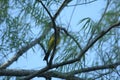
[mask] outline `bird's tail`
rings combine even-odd
[[[50,51],[48,50],[43,60],[49,61],[48,60],[50,54]]]

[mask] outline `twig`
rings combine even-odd
[[[63,30],[64,31],[66,35],[70,37],[72,40],[73,38],[73,40],[77,45],[82,52],[82,47],[81,46],[75,38],[70,34],[69,34],[65,28],[60,27],[62,31]]]
[[[98,79],[104,76],[112,73],[114,71],[112,70],[107,72],[97,75],[99,76],[96,77],[92,79],[94,80]]]
[[[94,0],[92,1],[86,2],[78,4],[69,5],[66,7],[70,7],[80,5],[89,4],[94,2],[98,0]]]
[[[101,32],[101,33],[94,37],[96,38],[92,39],[90,43],[86,46],[78,57],[78,59],[81,59],[83,55],[87,52],[90,47],[92,46],[101,38],[113,28],[118,27],[116,26],[120,26],[120,22],[118,22],[113,25],[102,31]]]
[[[103,19],[107,11],[108,7],[110,3],[110,1],[108,0],[106,4],[106,6],[101,18],[100,19],[97,24],[96,27],[99,26]],[[95,32],[94,30],[90,37],[87,44],[87,46],[93,37],[93,35]]]
[[[41,4],[48,14],[50,16],[51,20],[53,19],[51,14],[47,8],[43,3],[42,0],[38,0]]]
[[[54,18],[54,21],[60,13],[66,6],[69,2],[73,1],[71,0],[64,0],[64,1],[61,6],[60,6],[58,10],[55,14],[53,18]]]
[[[46,52],[45,48],[43,44],[39,42],[38,44],[40,45],[44,52],[45,54]]]

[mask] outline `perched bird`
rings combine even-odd
[[[48,61],[48,59],[52,50],[54,49],[55,45],[55,33],[53,33],[50,38],[48,42],[48,49],[45,55],[44,60]],[[56,43],[56,47],[60,42],[60,29],[58,27],[56,30],[56,41],[57,39]]]

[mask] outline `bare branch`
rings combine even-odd
[[[64,0],[64,1],[61,6],[60,6],[58,10],[55,14],[53,18],[55,19],[53,20],[55,20],[62,10],[66,7],[68,3],[72,1],[73,0]]]
[[[100,25],[100,24],[104,17],[108,9],[110,2],[109,0],[108,0],[106,4],[106,6],[101,18],[100,19],[98,22],[96,26]]]
[[[81,5],[89,4],[94,2],[98,0],[94,0],[92,1],[86,2],[78,4],[69,5],[66,7],[69,7]]]
[[[49,10],[47,8],[43,3],[42,0],[36,0],[39,1],[48,14],[52,21],[52,19],[53,19],[51,14]]]
[[[50,68],[46,67],[40,70],[27,70],[21,69],[23,70],[19,69],[21,70],[9,69],[1,69],[0,71],[0,75],[5,76],[15,76],[20,77],[29,75],[34,73],[35,74],[36,73],[37,74],[36,77],[46,77],[50,76],[48,77],[53,77],[65,79],[68,79],[68,77],[71,78],[75,78],[73,79],[78,78],[78,80],[84,80],[80,78],[73,76],[76,74],[80,74],[81,73],[94,71],[99,70],[107,69],[111,69],[115,68],[120,65],[120,60],[119,62],[113,63],[106,65],[96,66],[92,67],[84,68],[77,70],[76,70],[69,72],[63,73],[56,71],[52,70],[54,71],[50,71],[46,72],[44,71]],[[53,68],[55,68],[55,65],[50,66]],[[26,80],[26,79],[30,79],[33,77],[29,78],[23,78]],[[39,75],[38,73],[39,71]]]
[[[111,69],[115,68],[120,65],[120,62],[115,62],[117,63],[112,63],[107,65],[95,66],[81,69],[72,71],[67,74],[70,74],[72,75],[75,74],[73,75],[81,73],[94,71],[99,70],[107,69]]]
[[[46,53],[46,50],[43,44],[39,42],[38,44],[39,44],[42,49],[43,49],[44,53]]]

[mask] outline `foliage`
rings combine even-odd
[[[95,0],[43,0],[0,0],[0,62],[0,69],[3,70],[5,69],[7,71],[9,67],[13,62],[18,61],[19,61],[20,56],[24,56],[22,55],[26,53],[26,57],[28,55],[27,51],[32,49],[34,53],[39,47],[40,49],[40,54],[45,54],[45,53],[47,49],[47,44],[51,34],[56,32],[56,27],[59,27],[61,30],[60,37],[61,35],[61,40],[60,45],[58,45],[55,49],[55,54],[52,65],[45,65],[48,67],[42,67],[44,68],[38,70],[39,72],[33,77],[43,77],[47,78],[54,77],[64,79],[79,79],[77,78],[84,80],[118,80],[120,76],[119,74],[120,56],[120,35],[119,37],[120,31],[119,27],[120,17],[120,1],[118,0],[109,0],[103,1],[107,3],[105,8],[102,10],[104,10],[99,20],[94,20],[91,18],[87,16],[82,19],[79,20],[77,26],[73,26],[73,24],[70,28],[70,23],[73,23],[71,17],[69,23],[63,23],[64,21],[62,17],[61,18],[61,13],[65,11],[65,9],[82,6],[87,4],[92,5],[92,3],[98,2]],[[14,69],[12,74],[7,74],[3,73],[5,74],[3,75],[1,71],[0,74],[1,76],[7,76],[5,77],[0,77],[4,80],[10,80],[10,78],[15,78],[11,76],[16,76],[17,78],[16,79],[22,78],[20,77],[23,76],[28,79],[28,78],[31,73],[31,75],[36,71],[31,72],[29,72],[33,70],[29,69],[28,74],[26,70],[24,73],[26,73],[25,75],[21,74],[15,74]],[[78,31],[73,31],[75,30],[79,25]],[[53,48],[53,52],[54,54],[54,50]],[[25,70],[21,70],[21,72],[23,71]],[[63,17],[66,16],[65,14]],[[75,12],[74,9],[73,12]],[[35,45],[40,45],[38,46]],[[6,65],[3,64],[8,64]],[[49,74],[47,75],[44,74]],[[11,75],[10,77],[8,76]]]

